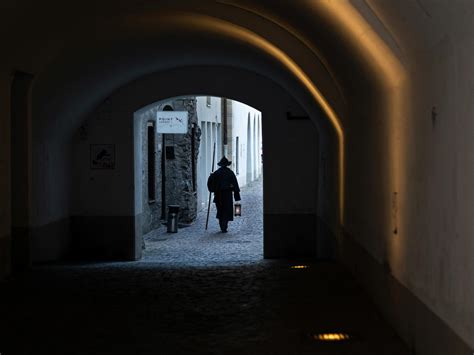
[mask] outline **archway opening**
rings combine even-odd
[[[261,111],[236,100],[212,96],[187,95],[158,101],[139,110],[134,114],[135,138],[134,147],[137,164],[135,169],[136,181],[144,182],[134,192],[141,195],[142,205],[141,231],[143,235],[143,261],[186,264],[232,263],[255,262],[263,259],[263,179],[262,154],[257,154],[262,148]],[[210,194],[207,182],[211,172],[217,173],[230,170],[234,173],[236,186],[231,203],[221,203],[222,193],[218,191]],[[233,203],[240,198],[241,216],[235,216]],[[220,222],[229,219],[228,230],[223,232]],[[221,167],[217,165],[224,157],[231,162],[227,166]],[[229,189],[225,182],[222,189]]]
[[[336,176],[337,158],[329,135],[315,123],[324,119],[320,110],[305,110],[296,98],[272,80],[247,70],[225,67],[199,67],[180,68],[160,72],[140,78],[110,93],[83,121],[73,140],[73,170],[71,176],[71,225],[72,251],[75,257],[82,259],[119,260],[140,260],[143,253],[143,220],[146,216],[144,205],[149,200],[158,200],[153,203],[165,206],[153,215],[158,226],[166,219],[168,202],[163,203],[161,193],[143,194],[143,184],[154,183],[144,178],[141,172],[151,167],[142,165],[143,155],[154,154],[158,158],[167,150],[168,138],[171,146],[174,139],[171,135],[165,139],[165,146],[157,147],[161,136],[155,135],[157,123],[147,121],[146,132],[155,136],[156,150],[148,151],[146,145],[139,149],[134,148],[142,131],[136,115],[157,103],[192,93],[201,93],[246,102],[261,112],[251,112],[250,119],[254,135],[258,132],[259,139],[253,138],[265,152],[265,186],[263,214],[264,234],[264,258],[332,258],[335,236],[331,227],[337,216],[337,179],[321,179],[319,175]],[[103,156],[115,162],[102,167],[91,161],[93,151],[98,145],[111,151]],[[229,159],[236,165],[232,168],[246,178],[246,159],[248,155],[246,150]],[[191,159],[187,165],[190,178],[186,191],[187,198],[192,198],[192,193],[199,188],[193,185]],[[247,142],[247,126],[244,131],[230,141],[237,146]],[[208,127],[214,140],[223,139],[222,134]],[[250,155],[261,159],[261,154],[255,154],[259,149],[255,146]],[[162,161],[156,160],[155,169],[160,169]],[[155,184],[160,185],[159,175],[155,175]],[[327,163],[323,166],[319,164],[323,156]],[[177,152],[170,146],[170,155]],[[244,118],[248,125],[248,110]],[[220,80],[209,81],[212,76]],[[196,162],[196,174],[200,165]]]

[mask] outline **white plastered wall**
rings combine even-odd
[[[216,149],[214,167],[216,170],[217,163],[222,156],[221,148],[222,140],[222,136],[220,132],[222,129],[222,99],[217,97],[210,96],[210,106],[207,102],[207,96],[197,96],[197,115],[201,132],[201,140],[199,150],[197,169],[197,196],[198,210],[207,208],[208,201],[207,178],[212,170],[213,148],[214,141],[216,144]]]
[[[254,117],[261,116],[261,112],[243,103],[236,101],[232,101],[232,137],[228,138],[232,140],[232,157],[228,157],[232,162],[231,168],[237,175],[238,182],[241,187],[246,185],[257,178],[255,167],[259,164],[254,153],[255,149],[255,134]],[[236,146],[237,138],[239,136],[239,147]],[[237,159],[239,162],[238,175],[237,173]],[[252,146],[247,146],[249,141]],[[252,171],[247,171],[250,166]],[[250,128],[248,126],[250,116]],[[250,137],[248,136],[248,132],[250,132]]]

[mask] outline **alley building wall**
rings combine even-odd
[[[142,173],[142,200],[143,210],[142,229],[144,234],[160,227],[166,217],[168,205],[180,205],[180,221],[184,223],[191,223],[196,217],[197,210],[196,205],[195,177],[193,173],[193,165],[192,160],[194,159],[194,168],[196,168],[197,158],[200,142],[200,131],[191,128],[197,124],[196,107],[196,101],[194,97],[180,97],[154,103],[140,110],[137,115],[140,127],[140,137],[141,143],[137,142],[135,144],[141,145],[143,166]],[[156,116],[158,111],[162,111],[166,108],[175,111],[188,111],[188,132],[184,134],[164,134],[157,133],[156,124]],[[149,124],[153,124],[155,139],[154,152],[149,153],[148,131]],[[149,159],[153,155],[155,159],[154,169],[150,169]],[[192,134],[194,134],[194,158],[192,156]],[[151,180],[149,174],[154,171],[155,178]],[[163,166],[166,175],[163,183]],[[154,188],[154,193],[150,193],[149,188]],[[165,196],[163,192],[163,185],[165,189]],[[168,157],[166,152],[168,146]]]
[[[250,106],[235,100],[209,96],[199,96],[196,98],[198,119],[202,134],[198,163],[199,170],[198,179],[198,209],[207,209],[208,200],[207,179],[211,171],[218,168],[217,163],[224,155],[232,162],[230,167],[236,175],[241,188],[260,177],[262,173],[262,162],[261,157],[262,147],[261,112]],[[214,149],[214,143],[216,146],[214,167],[212,164]],[[227,145],[224,139],[224,134],[227,138]]]
[[[232,169],[236,175],[240,186],[242,187],[259,178],[262,171],[261,148],[261,120],[261,112],[252,107],[238,101],[232,100],[232,115],[228,121],[232,123],[228,127],[229,145],[231,146],[229,159],[232,161]]]
[[[197,196],[197,205],[199,210],[207,208],[209,193],[207,187],[207,179],[211,171],[217,169],[217,163],[222,157],[222,98],[211,96],[196,96],[196,103],[197,118],[201,133],[201,137],[198,161]],[[214,142],[216,145],[214,166],[213,164]]]

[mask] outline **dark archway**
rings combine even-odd
[[[323,234],[316,231],[322,214],[337,216],[337,197],[330,190],[326,190],[327,203],[333,201],[333,209],[319,212],[316,201],[318,192],[318,164],[320,144],[318,140],[319,135],[311,120],[294,122],[286,119],[287,106],[302,114],[303,110],[287,92],[270,80],[251,72],[234,68],[218,67],[189,67],[155,74],[136,81],[118,90],[109,96],[108,106],[112,108],[116,105],[121,105],[114,117],[117,126],[130,127],[131,122],[127,112],[134,112],[145,103],[160,101],[172,96],[184,95],[190,92],[218,96],[225,96],[251,105],[262,111],[263,125],[263,148],[267,156],[264,174],[266,176],[264,224],[265,257],[269,258],[294,256],[331,257],[330,255],[317,255],[318,245],[335,239],[335,235],[330,233]],[[114,218],[100,218],[107,213],[105,209],[92,219],[103,220],[102,226],[111,221],[122,226],[121,231],[122,237],[117,236],[117,229],[111,228],[115,235],[104,245],[109,245],[117,257],[127,255],[135,259],[140,257],[141,247],[141,234],[139,230],[142,203],[140,195],[135,192],[131,195],[126,193],[122,195],[123,202],[113,205],[125,207],[122,211],[112,212]],[[134,184],[134,191],[140,190],[141,177],[128,175],[124,171],[141,171],[140,158],[135,156],[133,165],[122,167],[122,183],[126,185]],[[310,158],[297,154],[298,150],[305,149],[310,143],[314,146],[314,156]],[[96,192],[102,194],[101,201],[116,201],[116,194],[103,190]],[[120,145],[133,152],[133,140],[126,139]],[[297,168],[305,164],[309,169],[296,175],[291,173],[291,169]],[[88,201],[82,200],[83,205],[75,210],[87,210],[95,200]],[[258,97],[259,90],[273,91],[273,97]],[[117,223],[118,213],[129,214],[123,222]],[[78,235],[85,236],[91,235],[90,231],[77,229]],[[222,81],[210,82],[205,79],[211,76],[218,76]],[[293,135],[307,137],[304,141],[291,139]],[[163,81],[170,83],[165,87],[158,85]],[[234,82],[232,89],[225,83],[229,81]],[[136,201],[130,205],[128,201]],[[255,89],[249,90],[249,85]],[[102,111],[100,105],[97,110]],[[87,239],[82,241],[87,244]]]

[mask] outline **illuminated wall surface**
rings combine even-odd
[[[325,98],[315,84],[306,74],[298,64],[287,54],[261,36],[243,27],[211,17],[205,16],[198,16],[194,14],[184,15],[180,14],[175,16],[168,16],[154,20],[162,26],[168,23],[170,27],[177,26],[182,29],[188,27],[192,29],[206,30],[230,37],[238,41],[242,41],[252,45],[263,51],[277,60],[300,81],[313,97],[314,99],[323,109],[335,130],[339,141],[339,188],[340,220],[343,221],[344,207],[344,135],[340,120]]]

